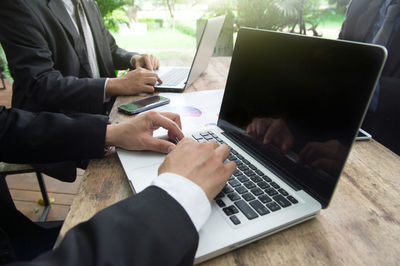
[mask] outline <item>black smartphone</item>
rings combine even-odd
[[[127,104],[123,104],[119,106],[118,105],[118,110],[123,113],[131,115],[137,114],[144,111],[160,106],[170,103],[170,99],[166,97],[155,95],[143,99],[137,100]]]

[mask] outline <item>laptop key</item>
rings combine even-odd
[[[263,179],[258,176],[253,176],[250,178],[253,182],[257,183],[263,181]]]
[[[231,148],[231,153],[235,155],[239,154],[238,153],[236,150],[232,149]]]
[[[279,189],[280,187],[277,183],[273,182],[271,182],[270,185],[276,189]]]
[[[242,184],[237,180],[235,179],[227,182],[233,187],[236,187]]]
[[[247,182],[245,182],[244,185],[246,188],[251,189],[256,187],[256,186],[253,182],[249,181]]]
[[[265,188],[265,192],[270,196],[274,196],[278,194],[278,193],[274,188],[270,187],[266,189]]]
[[[281,206],[285,208],[286,207],[291,206],[291,204],[285,197],[281,195],[276,195],[278,196],[274,196],[273,199]]]
[[[260,200],[263,204],[264,202],[264,204],[272,201],[272,199],[266,195],[262,195],[257,198]]]
[[[232,201],[236,201],[242,198],[236,193],[234,192],[232,193],[231,193],[227,195],[230,200]]]
[[[244,174],[245,174],[250,177],[255,175],[255,173],[253,171],[249,170],[245,171],[244,170]]]
[[[260,169],[259,171],[258,169],[254,171],[260,176],[264,176],[264,174]]]
[[[255,197],[250,193],[248,192],[242,195],[242,196],[246,201],[250,201],[255,199]]]
[[[251,188],[251,192],[256,196],[262,195],[264,192],[259,188],[257,187],[252,189]]]
[[[245,171],[250,169],[245,165],[244,164],[237,167],[242,171]]]
[[[292,196],[288,196],[287,198],[291,203],[296,204],[299,202],[296,200],[297,199]]]
[[[222,208],[226,206],[222,199],[216,199],[215,202],[216,202],[218,206]]]
[[[243,200],[238,200],[240,201],[236,201],[235,204],[246,217],[250,220],[254,219],[258,217],[258,214]]]
[[[229,217],[231,221],[232,221],[234,225],[237,225],[241,223],[239,219],[238,219],[236,215],[233,215]]]
[[[272,179],[265,175],[262,176],[260,175],[266,182],[271,182],[272,180]]]
[[[236,159],[235,162],[238,168],[240,165],[243,165],[243,162],[238,159]]]
[[[226,186],[222,189],[222,193],[223,192],[227,194],[235,191],[228,185],[224,185]]]
[[[243,158],[242,160],[244,164],[249,165],[250,165],[250,162],[246,159]]]
[[[205,135],[207,136],[204,136],[204,140],[205,139],[208,141],[213,140],[215,139],[211,136],[209,135]]]
[[[201,134],[196,133],[192,135],[193,138],[197,140],[202,139],[204,138],[200,135]]]
[[[282,209],[281,208],[277,203],[272,201],[272,202],[267,203],[266,205],[268,208],[269,209],[274,212],[275,211],[280,210],[278,209]]]
[[[257,184],[261,189],[265,189],[269,187],[271,187],[264,181],[260,181],[262,182],[258,182]]]
[[[248,165],[250,169],[255,170],[257,170],[257,167],[251,164]]]
[[[281,188],[277,190],[279,191],[278,192],[282,194],[284,196],[288,196],[289,194],[287,191],[282,188]]]
[[[241,182],[244,183],[249,181],[249,178],[243,175],[236,178]]]
[[[251,201],[250,204],[257,212],[257,213],[261,215],[265,215],[271,212],[259,201],[257,200],[253,200],[255,201]]]
[[[222,191],[220,192],[219,192],[215,198],[216,199],[217,199],[221,198],[225,196],[225,195]]]
[[[223,208],[223,210],[227,216],[229,216],[233,214],[235,214],[239,212],[237,208],[233,205]]]
[[[240,171],[238,170],[237,170],[232,174],[235,176],[240,176],[244,174]]]
[[[249,191],[243,186],[239,186],[234,189],[240,194],[243,194]]]

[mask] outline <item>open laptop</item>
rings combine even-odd
[[[160,67],[160,70],[155,71],[160,77],[163,83],[157,83],[155,87],[155,91],[160,91],[182,92],[203,73],[206,68],[213,53],[226,16],[219,16],[207,20],[193,61],[191,67],[176,67],[172,66]]]
[[[232,176],[225,187],[212,203],[212,216],[199,232],[200,240],[194,263],[201,262],[240,247],[264,237],[315,217],[324,208],[328,206],[357,133],[386,58],[386,49],[380,46],[253,29],[241,28],[238,34],[217,125],[212,129],[188,135],[200,142],[212,140],[229,145],[232,150],[228,159],[236,162],[239,168]],[[134,190],[138,192],[149,186],[151,179],[157,175],[157,169],[165,155],[148,152],[130,152],[119,150],[118,154]]]

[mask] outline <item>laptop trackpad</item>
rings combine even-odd
[[[166,155],[158,153],[146,151],[135,152],[118,149],[118,155],[128,178],[136,193],[140,192],[150,185],[152,181],[157,175],[159,166],[163,161]]]

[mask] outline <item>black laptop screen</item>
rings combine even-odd
[[[238,34],[218,123],[227,135],[246,147],[274,171],[282,175],[291,183],[296,184],[319,200],[323,207],[327,206],[332,195],[357,132],[368,103],[386,53],[382,48],[347,42],[250,29],[241,29]]]

